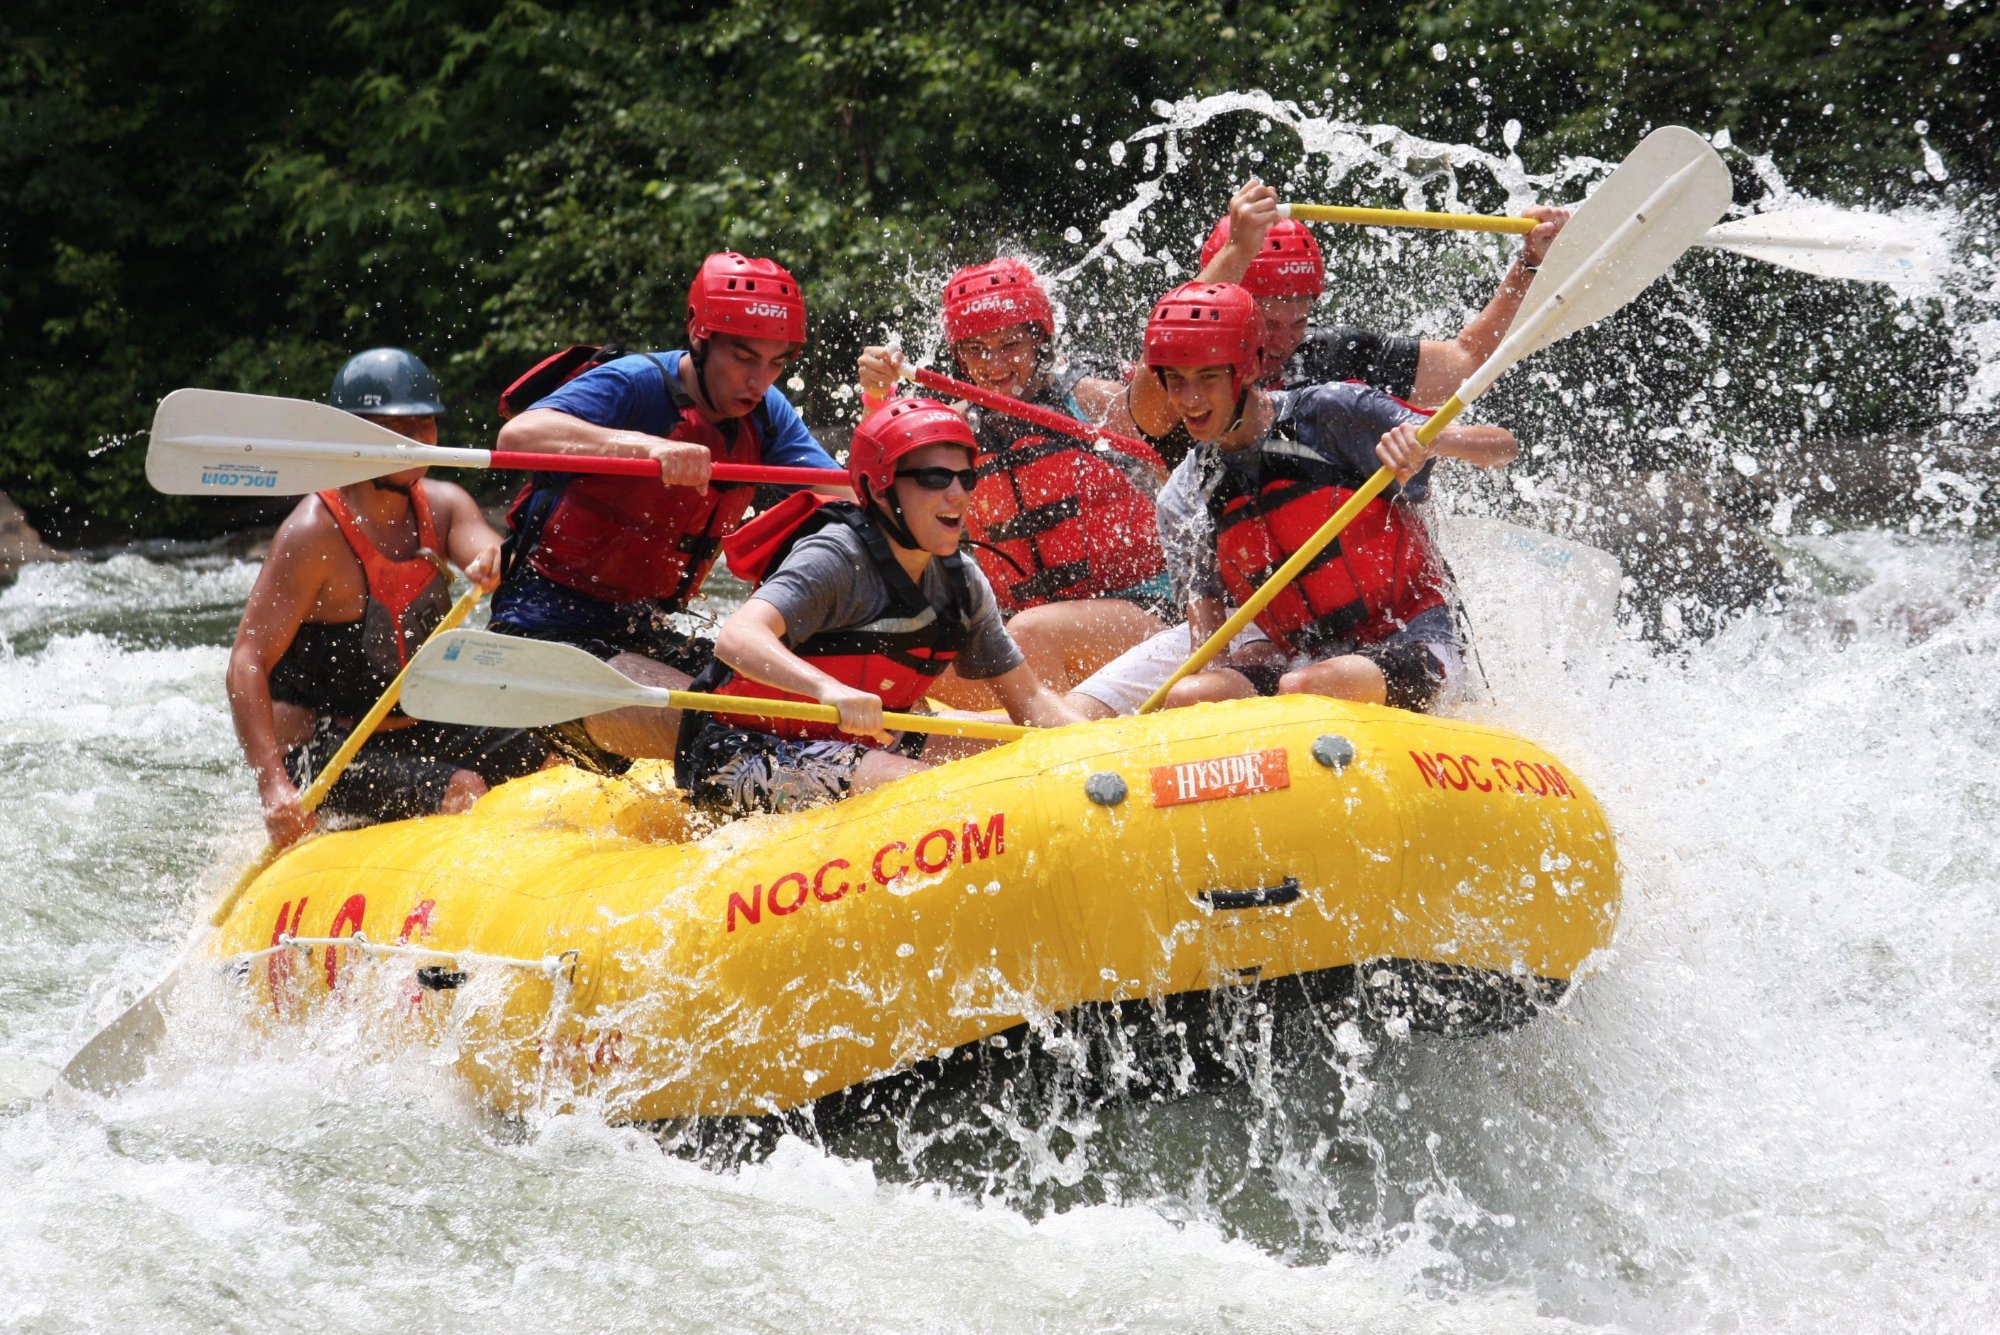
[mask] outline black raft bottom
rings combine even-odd
[[[1564,995],[1566,982],[1425,962],[1382,960],[1274,979],[1247,978],[1236,986],[1154,999],[1087,1004],[1047,1019],[1021,1024],[881,1078],[832,1094],[792,1113],[764,1117],[675,1119],[650,1126],[674,1150],[704,1158],[757,1157],[787,1133],[823,1142],[874,1126],[905,1126],[988,1105],[1041,1101],[1069,1107],[1164,1101],[1244,1084],[1260,1072],[1323,1069],[1337,1051],[1340,1027],[1352,1024],[1372,1042],[1395,1032],[1420,1031],[1464,1039],[1522,1026]]]

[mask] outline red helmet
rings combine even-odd
[[[958,270],[947,282],[944,293],[943,318],[948,342],[953,344],[992,331],[1024,323],[1039,327],[1046,339],[1054,338],[1055,326],[1052,304],[1030,267],[1020,260],[1006,257]]]
[[[978,450],[969,423],[955,411],[941,401],[919,397],[895,397],[864,419],[851,438],[847,462],[849,476],[858,495],[884,497],[893,485],[896,461],[919,449],[938,444],[959,445],[975,456]]]
[[[1148,321],[1144,338],[1144,363],[1151,368],[1227,365],[1231,367],[1237,388],[1254,380],[1259,372],[1265,338],[1264,320],[1253,296],[1240,285],[1191,282],[1176,287],[1158,301]]]
[[[806,308],[800,286],[788,271],[768,258],[751,258],[731,251],[707,256],[689,288],[686,332],[691,342],[719,334],[803,344],[806,340]]]
[[[1240,282],[1254,297],[1318,297],[1324,289],[1325,261],[1316,241],[1303,223],[1290,219],[1279,219],[1269,228],[1261,248]],[[1232,229],[1227,215],[1218,222],[1201,251],[1200,262],[1204,268],[1227,243]]]

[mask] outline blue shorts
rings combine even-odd
[[[694,677],[713,657],[713,640],[685,633],[671,624],[676,610],[655,599],[620,603],[607,602],[558,584],[523,562],[493,596],[490,628],[494,632],[576,645],[607,661],[623,653],[637,653]]]

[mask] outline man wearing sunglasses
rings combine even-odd
[[[855,431],[847,465],[860,507],[814,493],[797,494],[733,534],[723,545],[732,569],[759,587],[717,634],[715,663],[695,680],[695,689],[745,698],[745,712],[693,716],[681,728],[676,781],[697,806],[727,814],[791,809],[840,799],[982,748],[986,743],[884,730],[883,711],[916,708],[945,669],[955,667],[967,680],[986,681],[1015,722],[1048,727],[1080,721],[1032,670],[1002,624],[991,588],[977,566],[958,553],[970,496],[979,483],[972,430],[954,410],[933,400],[905,397],[875,410]],[[815,700],[838,710],[839,725],[762,718],[753,712],[756,699]]]

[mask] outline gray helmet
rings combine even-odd
[[[447,412],[438,395],[435,378],[421,360],[409,352],[398,348],[376,348],[351,357],[336,374],[328,400],[329,404],[356,414],[392,417],[439,416]]]

